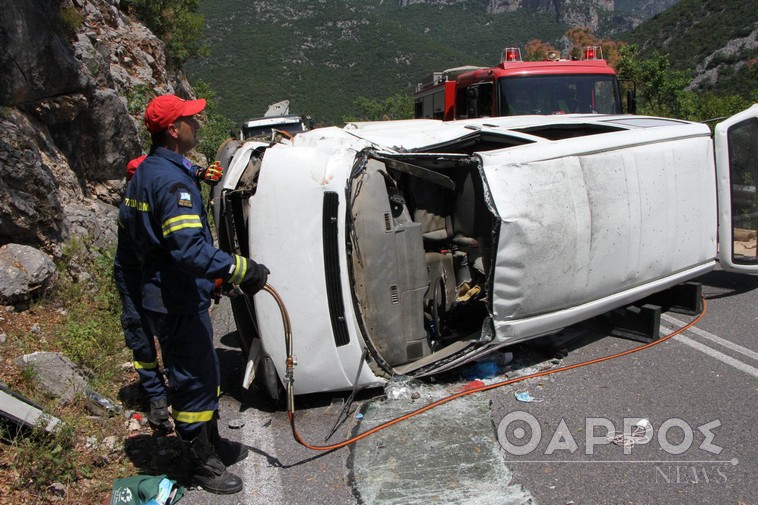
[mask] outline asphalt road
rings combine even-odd
[[[228,437],[245,442],[252,452],[248,459],[232,467],[245,481],[244,491],[234,496],[217,496],[191,489],[180,502],[186,505],[211,504],[401,504],[424,503],[497,504],[520,503],[561,504],[758,504],[758,429],[755,416],[758,394],[758,278],[716,271],[700,278],[708,305],[707,315],[693,328],[654,347],[613,360],[561,372],[461,398],[382,431],[348,447],[328,453],[303,448],[293,438],[286,412],[258,391],[245,392],[237,384],[242,365],[241,354],[235,347],[234,323],[227,303],[217,306],[213,315],[223,373],[220,425]],[[451,375],[420,385],[418,399],[385,400],[380,389],[362,393],[351,406],[346,420],[337,423],[347,394],[311,395],[297,398],[296,428],[307,441],[320,445],[337,424],[331,444],[462,388],[468,381]],[[514,348],[514,360],[506,374],[508,378],[538,371],[551,370],[641,346],[638,342],[606,335],[596,324],[585,324],[568,330],[568,356],[556,360],[555,351],[531,346]],[[691,321],[690,316],[668,313],[661,318],[663,334]],[[527,393],[533,402],[518,401],[515,393]],[[649,431],[635,426],[641,418],[649,422]],[[613,443],[606,436],[610,430],[622,435]],[[233,429],[228,425],[244,423],[243,428]],[[486,382],[504,380],[502,375]]]

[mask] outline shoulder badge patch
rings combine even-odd
[[[192,207],[192,203],[191,196],[189,191],[183,190],[179,190],[177,193],[177,202],[179,206],[184,207]]]

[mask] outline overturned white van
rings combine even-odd
[[[219,151],[226,174],[213,195],[221,248],[251,257],[270,268],[269,282],[279,293],[289,313],[298,363],[294,388],[296,394],[378,385],[394,374],[423,376],[448,370],[502,347],[548,334],[674,286],[713,269],[719,257],[724,268],[758,273],[754,234],[758,227],[758,104],[718,126],[714,143],[708,126],[679,120],[637,116],[568,115],[503,117],[449,122],[417,120],[347,124],[346,128],[323,128],[300,134],[288,143],[229,142]],[[264,291],[251,300],[240,296],[232,303],[244,349],[250,358],[245,380],[248,385],[257,365],[274,397],[286,369],[282,320],[274,300]]]

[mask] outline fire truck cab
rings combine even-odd
[[[419,85],[414,96],[416,118],[430,118],[447,120],[503,116],[584,113],[615,114],[622,113],[621,95],[615,72],[603,59],[600,47],[589,47],[584,50],[584,58],[580,60],[561,60],[557,52],[551,52],[545,61],[522,61],[519,48],[506,48],[503,52],[500,64],[495,68],[463,67],[434,73],[431,77]]]

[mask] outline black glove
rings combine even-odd
[[[246,294],[252,296],[263,288],[266,284],[270,271],[264,265],[255,263],[251,261],[250,263],[255,266],[253,267],[246,278],[240,285],[240,289]]]
[[[252,260],[241,256],[235,255],[235,269],[227,280],[228,283],[237,284],[244,293],[251,296],[261,290],[266,284],[268,276],[270,272],[267,267]]]

